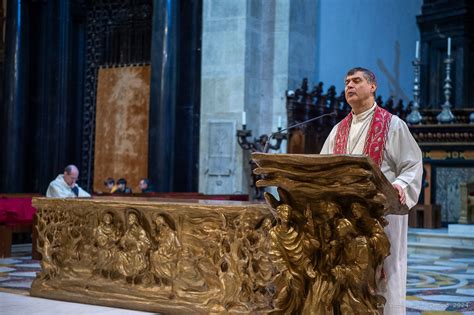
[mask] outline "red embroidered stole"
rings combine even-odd
[[[376,107],[366,139],[363,152],[367,155],[380,167],[383,159],[383,153],[387,137],[392,114],[376,105]],[[342,120],[337,129],[335,145],[333,150],[333,154],[347,154],[347,145],[352,119],[352,112]]]

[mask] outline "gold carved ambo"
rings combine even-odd
[[[275,277],[276,293],[274,298],[276,310],[286,314],[382,314],[385,300],[380,292],[384,289],[385,274],[382,267],[384,259],[389,255],[390,244],[382,228],[388,224],[383,215],[388,213],[399,214],[406,213],[407,209],[399,204],[396,192],[377,167],[365,157],[344,156],[284,155],[254,153],[252,157],[258,166],[254,172],[262,178],[257,182],[257,186],[278,186],[278,199],[266,192],[265,197],[278,221],[270,231],[271,239],[271,258],[281,272]]]

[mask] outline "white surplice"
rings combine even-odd
[[[76,184],[73,185],[78,188],[78,196],[76,196],[72,189],[72,187],[67,184],[64,180],[64,174],[59,174],[56,179],[51,182],[48,187],[46,194],[47,197],[56,198],[66,198],[87,197],[91,197],[91,195],[85,191],[80,187]]]
[[[421,188],[422,174],[423,170],[421,150],[404,122],[393,114],[390,124],[382,160],[381,171],[391,183],[401,185],[406,195],[406,203],[409,209],[416,205]],[[385,259],[384,270],[387,277],[387,287],[380,292],[386,299],[384,315],[398,315],[406,313],[405,307],[407,272],[407,247],[408,215],[389,215],[385,217],[389,223],[384,229],[390,242],[390,256]],[[347,143],[347,154],[363,154],[365,141],[376,106],[358,115],[354,114]],[[321,150],[321,154],[332,154],[337,132],[338,124],[332,130]]]

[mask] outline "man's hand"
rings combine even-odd
[[[396,184],[393,184],[393,186],[397,191],[399,196],[400,202],[402,205],[406,204],[406,197],[405,193],[403,189],[400,185]]]

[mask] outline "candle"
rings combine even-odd
[[[419,41],[417,39],[416,44],[415,59],[419,59],[419,55],[420,45]]]
[[[242,113],[242,125],[246,125],[246,113],[244,110]]]
[[[449,58],[451,55],[451,37],[448,37],[447,44],[447,54]]]
[[[282,126],[282,117],[280,116],[278,116],[278,128],[281,128]]]

